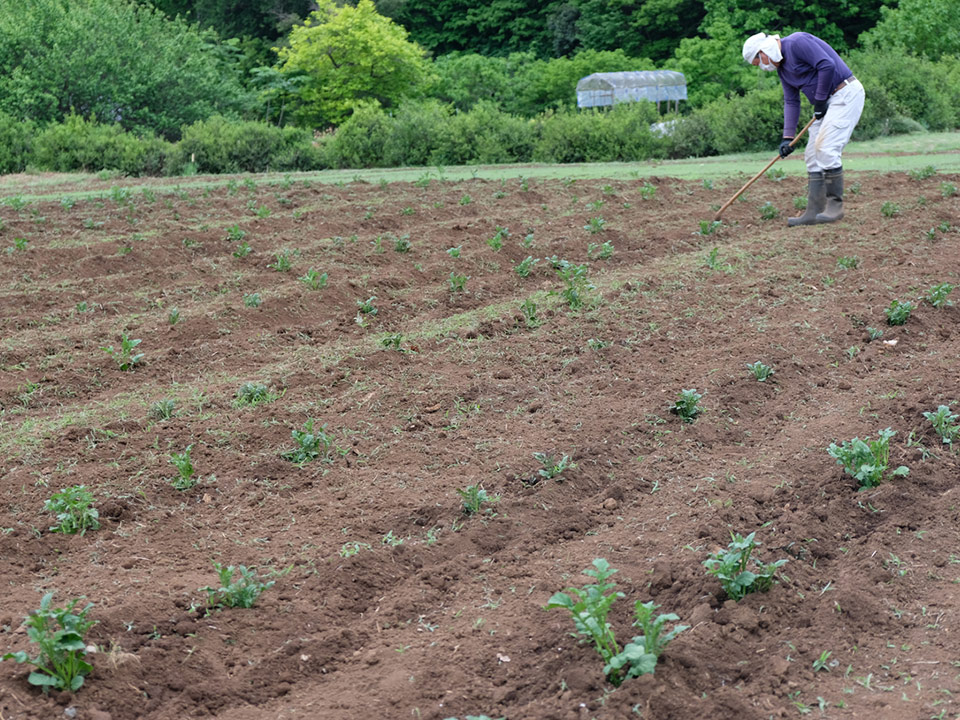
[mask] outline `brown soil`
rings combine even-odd
[[[923,413],[960,399],[958,311],[918,300],[937,282],[959,283],[960,236],[958,202],[940,192],[943,174],[918,182],[901,175],[851,175],[844,222],[787,230],[783,216],[804,189],[795,181],[758,183],[710,236],[695,231],[737,187],[653,179],[655,197],[642,198],[643,182],[466,182],[429,185],[277,186],[170,193],[122,198],[0,207],[2,342],[0,349],[0,577],[8,590],[0,611],[3,651],[29,649],[22,618],[51,590],[58,605],[83,594],[92,604],[93,672],[77,693],[43,694],[27,683],[27,666],[0,664],[2,718],[176,718],[394,718],[627,719],[816,717],[889,719],[957,717],[960,593],[958,454],[938,438]],[[553,592],[587,581],[579,572],[601,556],[619,570],[611,623],[621,641],[631,638],[632,604],[650,599],[691,627],[668,646],[655,673],[611,688],[593,647],[577,642],[569,614],[542,609]],[[790,559],[773,589],[732,603],[702,564],[733,532],[757,532],[762,560]],[[890,464],[911,470],[863,492],[826,452],[829,443],[869,436],[894,428]],[[283,572],[252,608],[204,613],[205,587],[216,583],[213,561]],[[556,274],[543,259],[525,280],[512,268],[527,255],[587,262],[588,243],[612,242],[613,257],[589,260],[593,289],[581,311],[567,309]],[[103,526],[80,537],[52,533],[44,502],[56,491],[82,483],[94,493]],[[308,417],[336,437],[331,457],[297,466],[280,457]],[[483,516],[464,516],[457,490],[477,483],[500,499]],[[169,456],[189,446],[200,482],[192,490],[176,491]],[[704,414],[687,425],[668,410],[682,388],[703,392]],[[554,480],[538,480],[535,451],[569,455],[577,465]],[[101,348],[140,338],[144,363],[124,372]],[[266,384],[274,399],[254,407],[236,407],[234,394],[246,381]],[[887,326],[883,310],[895,299],[919,301],[905,326]],[[243,228],[253,253],[237,259],[225,228]],[[326,289],[310,291],[297,279],[311,267],[329,274]],[[776,368],[771,380],[757,383],[744,366],[759,360]],[[177,415],[160,421],[150,407],[163,398],[177,399]],[[518,306],[531,296],[543,325],[528,328]],[[289,273],[267,267],[282,249],[296,250]],[[510,230],[499,253],[486,243],[500,226]],[[451,271],[469,276],[464,294],[449,289]],[[358,301],[373,297],[377,311],[358,320]],[[764,201],[781,209],[779,220],[760,220]],[[602,215],[607,229],[592,235],[584,226]],[[394,239],[408,234],[412,249],[395,253]],[[842,256],[860,258],[855,270],[837,267]],[[900,213],[887,219],[880,207],[899,202]],[[817,673],[812,663],[828,650],[830,662]],[[884,330],[882,340],[868,341],[867,326]],[[263,304],[247,308],[242,298],[255,292]],[[381,342],[399,332],[399,352]],[[704,262],[716,246],[715,270]]]

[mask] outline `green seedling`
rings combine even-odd
[[[240,228],[238,224],[235,224],[227,228],[227,239],[232,242],[240,242],[245,238],[247,233]]]
[[[892,326],[900,326],[905,324],[909,319],[912,312],[916,307],[915,303],[908,301],[900,301],[895,299],[891,303],[889,307],[885,309],[888,324]]]
[[[885,217],[890,218],[900,214],[900,205],[891,201],[885,201],[881,207],[881,214]]]
[[[288,272],[292,267],[291,252],[285,249],[275,254],[273,263],[268,264],[268,267],[273,269],[278,272]]]
[[[251,253],[252,249],[245,239],[239,245],[236,250],[233,251],[232,255],[237,258],[241,258],[245,257]]]
[[[45,693],[52,689],[75,692],[83,685],[85,676],[92,672],[93,667],[85,661],[87,644],[84,638],[87,631],[97,623],[86,618],[93,604],[89,603],[81,609],[76,608],[85,597],[74,599],[64,608],[52,608],[53,592],[42,597],[39,609],[30,612],[24,622],[28,637],[38,648],[37,656],[31,658],[27,652],[6,653],[1,659],[31,665],[36,669],[29,674],[28,683],[43,688]]]
[[[412,245],[409,239],[409,235],[403,235],[394,239],[394,250],[398,253],[408,253],[412,249]]]
[[[955,289],[955,285],[948,283],[941,283],[932,287],[927,291],[926,298],[929,303],[934,307],[938,309],[945,307],[953,306],[953,302],[947,299],[947,296]]]
[[[869,341],[875,341],[883,337],[883,330],[871,327],[867,327],[866,329]]]
[[[119,350],[115,350],[113,346],[102,347],[101,349],[113,358],[117,363],[121,371],[127,371],[131,370],[142,361],[145,353],[135,353],[134,350],[142,341],[141,339],[130,339],[126,333],[121,334],[121,346]]]
[[[912,170],[907,173],[911,180],[919,181],[927,179],[936,174],[936,167],[929,165],[922,168]]]
[[[62,208],[69,211],[74,207],[76,203],[76,199],[68,196],[63,196],[60,200],[60,204]]]
[[[722,222],[717,220],[711,221],[703,220],[699,222],[699,230],[694,233],[695,235],[706,236],[712,235],[722,226]]]
[[[447,250],[447,254],[454,258],[460,258],[462,250],[462,246],[458,246],[456,247],[452,247]]]
[[[923,416],[930,421],[939,437],[942,439],[943,443],[950,444],[960,435],[960,424],[957,423],[958,416],[951,411],[948,405],[940,405],[936,412],[924,412]]]
[[[321,274],[314,268],[310,268],[304,275],[299,278],[300,282],[306,286],[309,290],[319,290],[327,287],[328,281],[328,274],[325,272]]]
[[[764,592],[771,587],[777,569],[788,562],[786,558],[765,565],[753,557],[753,570],[748,570],[753,550],[761,544],[755,540],[755,532],[745,537],[731,531],[731,541],[726,549],[713,554],[703,563],[707,569],[707,573],[717,578],[729,598],[737,602],[751,592]]]
[[[168,398],[157,401],[150,407],[150,416],[158,420],[165,420],[170,419],[176,415],[177,402],[174,399]]]
[[[357,304],[359,309],[359,312],[365,315],[377,315],[378,310],[373,303],[377,298],[376,296],[372,296],[366,300],[357,300]]]
[[[270,393],[268,388],[265,384],[253,382],[247,382],[240,386],[235,395],[234,405],[237,407],[254,406],[265,403],[275,399]]]
[[[465,206],[471,203],[473,198],[468,194],[464,194],[459,201],[459,206]]]
[[[558,478],[565,471],[569,469],[575,469],[576,465],[572,462],[569,456],[564,454],[559,458],[552,453],[540,452],[534,452],[533,456],[542,466],[538,471],[539,476],[546,479],[551,479]]]
[[[942,197],[946,198],[954,196],[958,194],[958,189],[956,185],[952,183],[948,182],[942,182],[940,185],[940,190]]]
[[[182,320],[182,314],[176,306],[170,309],[168,316],[168,325],[174,326]]]
[[[22,237],[18,237],[13,240],[14,245],[7,249],[8,254],[12,253],[16,251],[26,251],[28,244],[28,240]]]
[[[314,430],[314,421],[311,417],[305,422],[303,430],[293,430],[291,434],[298,446],[281,454],[283,458],[297,464],[304,464],[319,457],[324,459],[328,458],[332,449],[334,437],[326,432],[326,425],[322,425],[319,429]]]
[[[746,366],[756,380],[763,382],[767,380],[774,372],[773,368],[759,361],[756,362],[751,364],[746,364]]]
[[[711,179],[702,179],[702,187],[707,190],[714,190],[714,184]]]
[[[597,216],[589,219],[588,223],[583,228],[592,234],[599,233],[605,231],[606,221],[601,217]]]
[[[45,511],[55,513],[58,524],[49,528],[51,532],[84,535],[87,530],[95,530],[100,527],[98,511],[92,506],[94,498],[84,485],[79,485],[66,488],[50,497],[44,504]]]
[[[715,271],[724,269],[724,264],[719,259],[719,247],[714,247],[709,252],[704,261],[704,265],[710,269]]]
[[[542,321],[537,317],[537,305],[532,299],[528,298],[521,304],[520,309],[524,319],[525,323],[528,328],[536,328],[542,325]]]
[[[187,446],[182,453],[171,453],[169,459],[176,469],[178,474],[177,477],[171,479],[170,484],[176,489],[182,491],[192,488],[197,485],[197,480],[194,476],[194,468],[190,457],[193,445],[192,444]]]
[[[610,342],[594,338],[592,338],[587,340],[587,345],[592,351],[598,352],[604,349],[610,345]]]
[[[448,281],[449,288],[452,293],[460,293],[465,292],[466,283],[469,278],[469,276],[451,271]]]
[[[264,582],[259,578],[256,570],[248,568],[242,565],[223,567],[220,563],[214,562],[214,567],[219,577],[220,587],[216,588],[208,586],[199,588],[199,592],[206,592],[208,610],[219,610],[225,608],[252,608],[261,593],[274,585],[275,581]],[[234,577],[238,572],[239,576],[235,581]]]
[[[830,672],[830,664],[829,660],[832,655],[832,651],[823,651],[817,659],[812,664],[814,672],[825,671]]]
[[[539,259],[535,259],[530,255],[514,267],[514,271],[522,278],[528,278],[535,266],[539,261]]]
[[[635,605],[635,619],[633,626],[642,628],[643,634],[634,637],[630,643],[626,644],[622,652],[610,659],[604,669],[605,675],[619,674],[624,667],[629,667],[626,678],[654,673],[657,662],[667,645],[690,626],[676,625],[667,633],[662,633],[667,622],[676,623],[680,617],[673,613],[657,615],[654,619],[653,614],[660,606],[651,601],[647,602],[637,601]]]
[[[401,346],[403,339],[402,334],[398,333],[389,334],[381,339],[381,345],[385,348],[399,351],[403,351]]]
[[[860,489],[866,489],[879,485],[888,469],[889,459],[889,441],[897,433],[888,428],[878,432],[878,439],[874,441],[856,438],[850,441],[845,441],[839,446],[832,442],[827,450],[828,454],[852,476],[860,483]],[[906,466],[900,466],[890,474],[897,476],[905,476],[910,472]]]
[[[472,485],[462,489],[455,490],[461,499],[463,514],[470,515],[480,514],[483,510],[484,503],[495,503],[500,500],[499,496],[492,496],[479,485]]]
[[[777,218],[780,214],[778,208],[768,201],[763,204],[759,209],[761,219],[766,220],[772,220]]]
[[[253,293],[249,294],[245,294],[243,297],[243,302],[244,306],[252,308],[260,307],[262,303],[262,299],[260,293]]]
[[[371,544],[354,541],[343,543],[339,551],[339,555],[344,558],[351,557],[358,554],[363,549],[371,550]]]
[[[805,210],[807,206],[808,199],[802,196],[800,197],[794,197],[793,202],[794,208],[799,211]]]
[[[497,226],[494,236],[487,240],[487,244],[496,251],[500,251],[502,248],[504,239],[509,238],[510,234],[508,228]]]
[[[258,218],[264,219],[269,218],[271,214],[271,210],[267,206],[263,205],[256,209],[255,213]]]
[[[689,423],[694,421],[698,415],[702,413],[704,409],[698,404],[703,396],[694,389],[684,389],[679,393],[677,401],[670,407],[670,412],[674,413],[684,421]]]
[[[403,544],[404,539],[393,534],[391,529],[381,540],[381,544],[386,545],[391,547],[395,547]]]
[[[860,260],[857,256],[840,256],[837,261],[837,267],[841,269],[855,269],[859,266]]]
[[[653,185],[646,181],[639,189],[640,197],[645,200],[652,199],[656,196],[657,188]]]
[[[561,280],[566,284],[560,295],[564,298],[571,309],[578,309],[584,305],[586,293],[596,288],[588,278],[588,266],[584,264],[577,265],[561,259],[556,271]]]
[[[608,240],[601,244],[589,243],[587,251],[589,259],[608,259],[614,254],[614,247],[611,241]]]
[[[775,182],[780,182],[787,178],[787,174],[783,168],[778,167],[770,170],[767,174],[768,178]]]

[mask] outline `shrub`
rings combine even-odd
[[[502,163],[528,161],[531,157],[536,139],[536,128],[532,122],[503,112],[490,102],[480,102],[471,111],[451,116],[442,129],[431,162],[436,165],[460,165],[474,163]]]
[[[325,135],[321,140],[322,155],[326,165],[333,168],[361,168],[386,166],[386,147],[391,125],[390,118],[376,103],[367,102],[357,106],[351,116],[331,134]]]
[[[650,126],[658,117],[655,105],[650,102],[620,103],[609,110],[596,110],[580,111],[572,108],[545,114],[539,118],[541,129],[540,137],[533,152],[533,160],[543,162],[591,162],[632,161],[646,159],[657,154],[660,148],[660,140],[650,131]]]
[[[22,172],[27,166],[29,161],[33,143],[34,126],[31,121],[21,121],[5,113],[0,112],[0,175],[5,174]]]
[[[138,136],[126,132],[118,125],[101,125],[72,114],[61,123],[50,124],[35,137],[33,148],[33,163],[39,168],[56,172],[114,170],[133,176],[162,174],[173,147],[171,144],[152,136]]]

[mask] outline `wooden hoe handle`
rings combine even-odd
[[[720,221],[723,212],[776,162],[781,159],[779,152],[763,169],[754,176],[734,195],[719,209],[714,218],[715,221]],[[793,147],[814,122],[816,118],[811,118],[809,122],[805,125],[792,141],[789,147]]]

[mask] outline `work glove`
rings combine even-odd
[[[826,98],[825,100],[816,100],[813,105],[814,109],[814,116],[816,120],[821,120],[825,115],[827,111],[828,106]]]
[[[784,138],[780,144],[779,149],[779,154],[781,158],[785,158],[793,152],[794,148],[791,144],[795,138]]]

